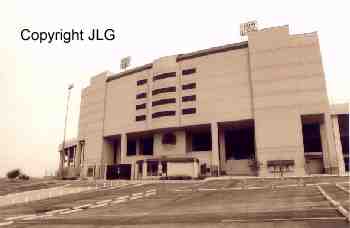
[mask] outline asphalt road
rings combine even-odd
[[[205,182],[172,184],[168,183],[148,184],[143,185],[131,184],[113,189],[105,189],[34,202],[4,208],[0,208],[0,223],[6,219],[20,215],[36,214],[40,216],[31,220],[13,219],[14,223],[5,227],[50,227],[55,228],[74,227],[192,227],[303,227],[323,228],[328,227],[350,227],[345,218],[320,192],[315,183],[319,183],[322,188],[335,200],[340,202],[343,207],[349,210],[349,194],[335,186],[336,182],[348,189],[348,178],[328,178],[319,179],[315,178],[302,181],[289,179],[281,180],[268,179],[264,180],[216,180]],[[83,207],[74,211],[70,209],[39,218],[53,210],[78,207]]]

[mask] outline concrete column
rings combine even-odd
[[[213,174],[216,175],[216,174],[219,175],[218,171],[220,170],[219,165],[219,153],[218,134],[218,126],[217,122],[213,122],[212,124],[211,122],[211,128],[212,146],[212,150],[211,165],[212,165],[211,169]]]
[[[225,164],[226,166],[226,155],[225,140],[225,136],[224,131],[223,129],[219,129],[219,143],[220,165],[220,171],[225,171],[226,169]]]
[[[335,144],[335,151],[338,165],[339,169],[339,175],[345,175],[345,167],[343,154],[341,140],[340,135],[340,131],[338,119],[337,115],[335,115],[331,117],[332,120],[333,132]]]
[[[142,176],[143,178],[147,177],[147,164],[146,160],[144,160],[142,170]]]
[[[338,167],[336,154],[335,147],[333,132],[331,120],[329,113],[325,113],[324,118],[324,123],[321,124],[320,129],[322,143],[322,147],[324,160],[325,172],[329,174],[338,174]]]
[[[64,163],[64,157],[63,153],[65,153],[61,150],[62,151],[59,151],[60,160],[59,161],[59,175],[63,175],[62,174]]]
[[[158,174],[162,174],[162,165],[161,161],[158,161]]]
[[[126,156],[127,152],[127,135],[125,134],[121,134],[121,139],[120,148],[121,146],[120,155],[120,162],[122,165],[125,161]]]

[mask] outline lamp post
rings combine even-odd
[[[62,146],[61,151],[61,157],[60,162],[61,160],[60,167],[60,176],[63,177],[63,170],[64,166],[65,152],[64,153],[65,147],[65,143],[66,131],[68,115],[69,103],[71,92],[71,91],[74,87],[73,83],[72,85],[71,83],[68,87],[67,101],[66,108],[65,119],[64,130]]]

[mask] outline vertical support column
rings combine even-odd
[[[62,175],[63,173],[64,159],[64,157],[63,152],[64,154],[63,150],[60,150],[59,153],[60,158],[59,163],[59,174]]]
[[[327,113],[325,113],[324,118],[324,123],[321,124],[320,129],[321,133],[322,147],[324,159],[325,169],[326,173],[331,174],[338,174],[339,169],[338,171],[337,159],[335,149],[334,137],[332,131],[332,127],[330,115]]]
[[[213,122],[212,124],[211,122],[211,128],[212,146],[212,157],[211,161],[212,161],[211,165],[212,175],[217,176],[219,175],[219,169],[220,171],[219,164],[219,154],[218,135],[218,126],[217,122]]]
[[[328,152],[328,146],[326,132],[325,127],[325,123],[321,123],[320,126],[320,132],[322,148],[323,160],[323,162],[325,173],[329,173],[330,169],[329,159]]]
[[[339,175],[345,175],[345,169],[343,153],[342,148],[341,140],[340,135],[340,131],[338,119],[337,115],[335,115],[331,117],[332,120],[333,132],[335,144],[335,151],[337,159],[339,171]]]
[[[160,160],[158,162],[158,174],[162,174],[162,164]]]
[[[120,146],[121,144],[120,157],[120,162],[122,165],[125,161],[125,159],[127,152],[127,136],[124,132],[122,135],[121,133],[121,142]]]
[[[142,172],[142,176],[143,178],[147,177],[147,162],[145,159],[143,162],[143,167],[141,168],[143,168]]]
[[[219,156],[220,162],[220,175],[222,171],[226,171],[226,166],[225,168],[226,162],[226,156],[225,139],[225,134],[223,129],[219,129],[219,150],[220,158]]]

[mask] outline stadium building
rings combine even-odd
[[[77,139],[65,143],[65,150],[60,146],[60,168],[67,175],[113,179],[143,179],[180,176],[189,176],[193,178],[204,176],[233,175],[256,176],[299,176],[313,174],[335,174],[344,175],[348,169],[349,149],[349,104],[330,105],[327,93],[325,78],[317,33],[290,34],[288,25],[248,32],[247,41],[215,47],[184,54],[162,57],[148,64],[114,74],[104,72],[91,78],[89,86],[82,91],[78,135]]]

